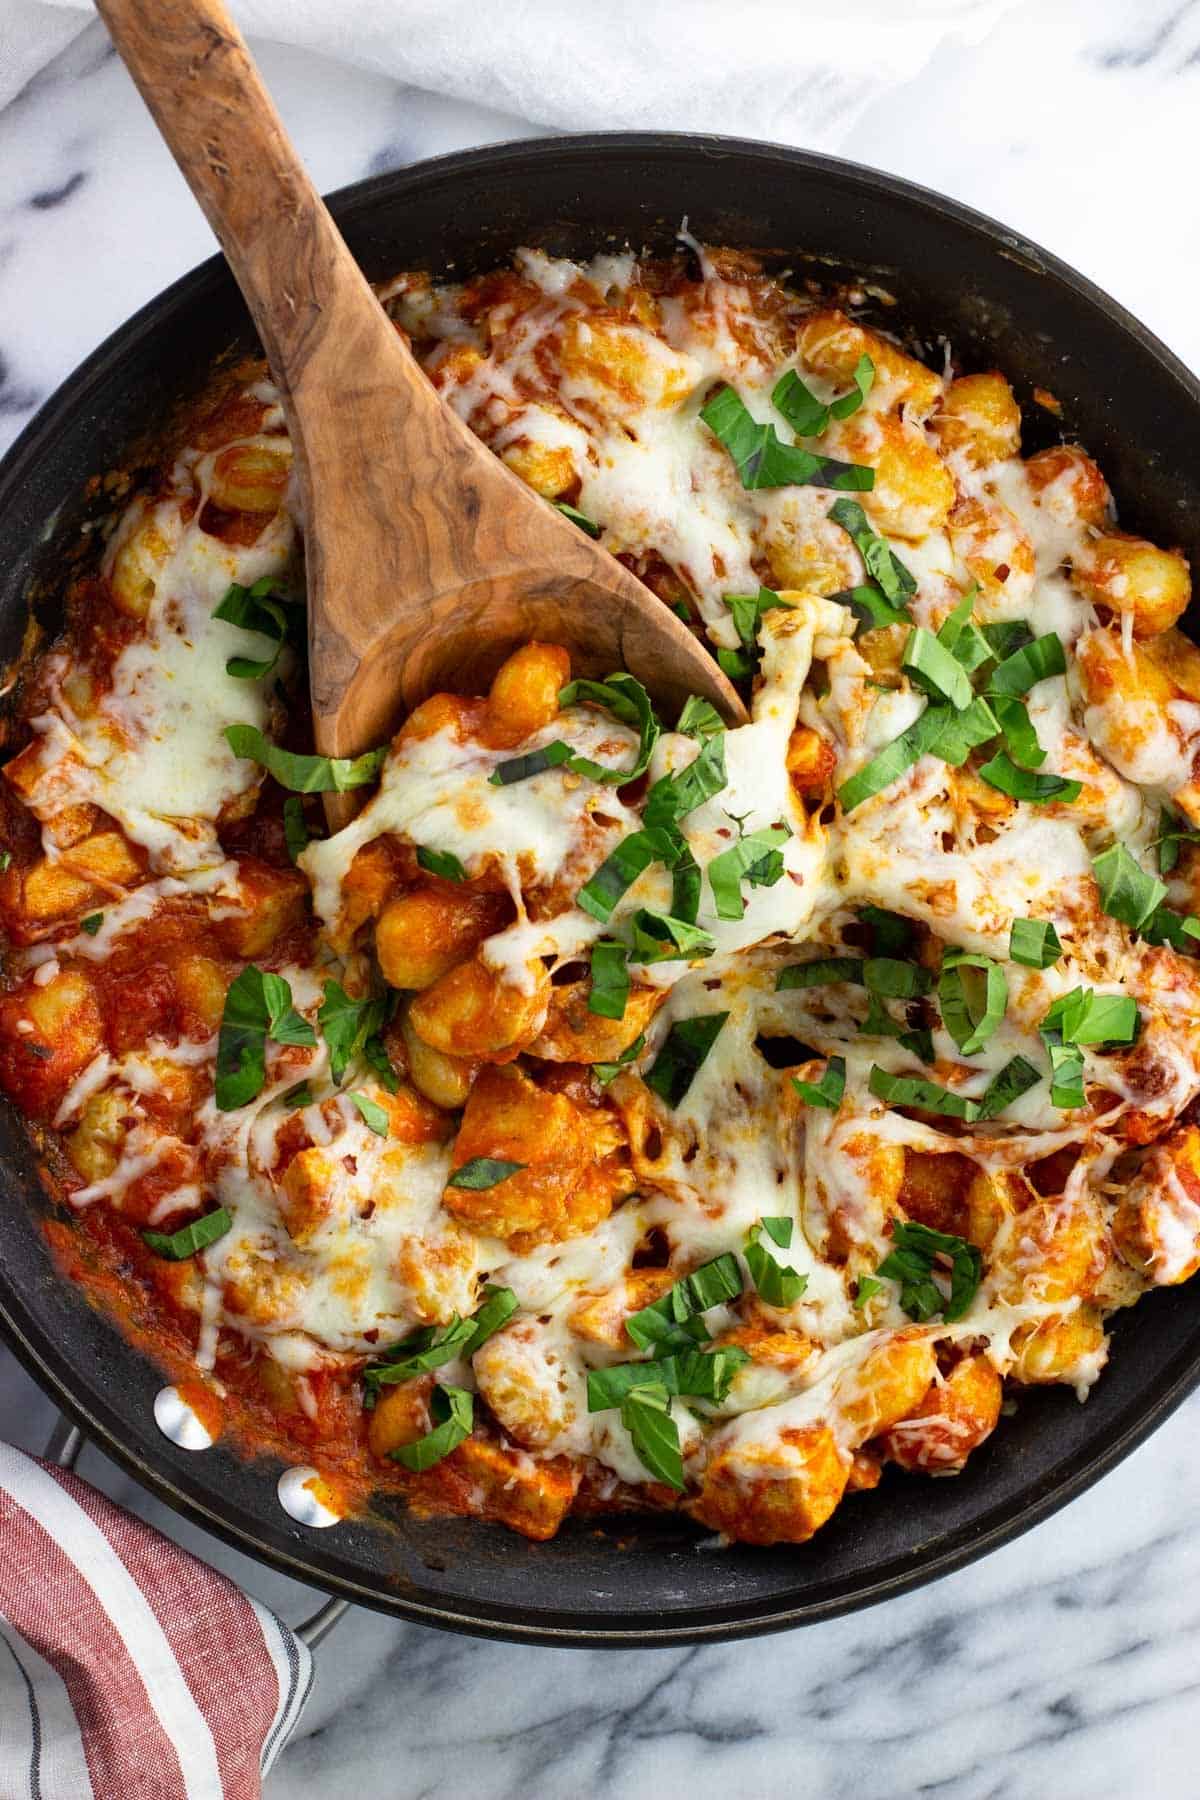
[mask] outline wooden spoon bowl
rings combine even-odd
[[[294,449],[307,559],[310,664],[316,745],[323,755],[352,756],[380,742],[416,702],[440,688],[478,691],[513,647],[535,638],[567,647],[575,674],[601,676],[622,668],[638,677],[670,715],[692,692],[708,698],[731,723],[746,718],[739,696],[688,628],[626,569],[492,456],[436,393],[368,286],[296,154],[240,35],[218,0],[96,0],[111,36],[224,250],[258,330],[280,393]]]

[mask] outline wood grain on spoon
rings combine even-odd
[[[640,678],[670,716],[692,692],[709,698],[732,723],[746,717],[737,693],[684,624],[641,583],[488,452],[432,388],[366,282],[298,158],[236,27],[217,0],[96,0],[112,38],[219,240],[252,314],[281,395],[295,453],[306,549],[312,694],[317,749],[326,755],[354,755],[381,742],[410,706],[441,687],[479,691],[512,648],[533,638],[562,644],[570,651],[575,674],[602,675],[625,668]],[[347,796],[332,796],[339,817],[354,809]]]

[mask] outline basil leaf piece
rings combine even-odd
[[[378,1033],[367,1037],[362,1045],[361,1052],[363,1060],[372,1071],[379,1082],[390,1094],[399,1093],[399,1079],[392,1064],[382,1037]]]
[[[643,908],[635,912],[631,920],[632,940],[629,954],[633,960],[645,964],[679,959],[696,960],[707,957],[715,951],[715,943],[710,933],[692,923],[669,915],[660,915]]]
[[[454,1170],[447,1181],[446,1186],[465,1190],[476,1191],[488,1190],[501,1183],[526,1167],[523,1163],[481,1156],[469,1159]]]
[[[1066,673],[1066,659],[1063,644],[1056,633],[1050,633],[1026,643],[1004,658],[993,671],[986,684],[989,697],[998,695],[1021,696],[1040,681]]]
[[[602,1087],[608,1086],[624,1068],[638,1057],[645,1045],[646,1040],[644,1030],[626,1048],[614,1062],[607,1063],[599,1062],[591,1065],[592,1071]]]
[[[214,1099],[219,1110],[234,1111],[258,1096],[265,1082],[265,1045],[268,1037],[284,1045],[316,1046],[314,1028],[294,1009],[289,983],[277,974],[263,971],[251,964],[241,971],[227,991],[218,1038]]]
[[[631,1340],[643,1350],[664,1344],[668,1349],[690,1348],[693,1341],[704,1341],[709,1335],[700,1314],[712,1307],[740,1297],[743,1285],[737,1258],[727,1251],[676,1282],[663,1296],[626,1318],[626,1330]]]
[[[1008,996],[1008,985],[1002,966],[988,958],[958,950],[946,950],[938,986],[938,1001],[944,1024],[962,1055],[974,1055],[990,1040],[1004,1018]]]
[[[742,879],[749,879],[752,885],[771,886],[781,877],[783,872],[782,858],[778,854],[780,848],[792,835],[789,827],[781,825],[747,834],[728,850],[715,857],[706,867],[717,917],[723,920],[738,920],[744,916],[745,904],[741,890]]]
[[[973,1123],[979,1116],[979,1103],[924,1079],[895,1075],[874,1064],[870,1072],[868,1087],[873,1095],[888,1104],[912,1107],[935,1114],[963,1119]]]
[[[215,1243],[232,1228],[233,1216],[226,1208],[221,1207],[172,1233],[165,1234],[152,1230],[143,1230],[141,1235],[147,1246],[159,1256],[169,1261],[179,1261],[187,1259]]]
[[[677,854],[678,840],[664,829],[640,829],[619,842],[577,895],[577,905],[602,923],[608,922],[616,905],[631,885],[656,861],[671,867]]]
[[[863,766],[838,789],[837,797],[844,813],[849,813],[893,784],[926,754],[931,752],[941,732],[944,721],[941,714],[950,714],[952,709],[931,704],[908,728]]]
[[[860,1034],[868,1036],[875,1035],[899,1039],[904,1032],[904,1027],[892,1018],[883,997],[875,993],[870,993],[867,1015],[858,1027]]]
[[[765,1222],[760,1220],[748,1233],[742,1250],[758,1295],[767,1305],[784,1308],[794,1305],[804,1293],[808,1284],[807,1275],[785,1267],[776,1260],[759,1240]]]
[[[872,359],[864,354],[858,359],[852,380],[851,390],[828,404],[821,403],[803,381],[796,370],[787,370],[777,383],[772,393],[772,403],[798,437],[815,437],[823,434],[831,419],[845,420],[864,404],[874,382],[875,370]]]
[[[1092,860],[1092,872],[1099,888],[1102,909],[1106,914],[1136,931],[1143,927],[1167,897],[1167,886],[1145,871],[1124,844],[1115,845]]]
[[[596,522],[571,505],[565,502],[554,502],[555,509],[561,512],[563,516],[593,539],[600,539],[602,527]]]
[[[929,971],[917,963],[886,957],[877,956],[866,960],[862,968],[862,976],[868,991],[883,998],[911,999],[929,993],[933,985],[933,978]]]
[[[590,957],[591,983],[588,999],[588,1010],[599,1016],[617,1020],[624,1016],[630,989],[630,980],[627,966],[628,952],[624,945],[610,939],[600,939],[593,944]]]
[[[574,754],[568,744],[561,740],[554,740],[547,744],[520,756],[499,763],[488,778],[490,785],[507,786],[523,781],[572,761]]]
[[[986,624],[980,629],[995,658],[1005,660],[1023,646],[1033,641],[1033,635],[1026,623],[1022,621],[1005,621]]]
[[[1130,1044],[1136,1039],[1140,1026],[1140,1016],[1135,998],[1124,995],[1100,994],[1081,985],[1054,1002],[1039,1025],[1039,1032],[1047,1042],[1058,1041],[1064,1044]]]
[[[779,971],[776,981],[776,992],[803,989],[841,982],[865,985],[865,959],[853,956],[837,956],[814,959],[804,963],[789,965]]]
[[[647,828],[669,828],[725,787],[727,780],[725,760],[725,733],[723,729],[709,736],[692,762],[685,767],[661,778],[650,787],[643,813],[643,825]]]
[[[1013,761],[1025,768],[1038,768],[1045,762],[1046,752],[1040,743],[1024,702],[1020,699],[1004,695],[989,695],[988,699],[1005,740],[1008,751]]]
[[[631,1388],[621,1403],[620,1419],[630,1435],[634,1449],[641,1462],[655,1478],[678,1491],[684,1491],[685,1486],[677,1426],[670,1412],[670,1398],[664,1384],[650,1380]]]
[[[655,1062],[644,1077],[645,1084],[673,1108],[682,1102],[729,1016],[727,1011],[696,1016],[678,1021],[672,1025]]]
[[[693,1349],[682,1350],[647,1361],[631,1362],[588,1371],[587,1384],[588,1412],[592,1413],[618,1407],[631,1390],[650,1381],[660,1382],[670,1395],[701,1398],[717,1405],[724,1403],[735,1373],[751,1361],[749,1354],[737,1346],[723,1345],[711,1350]]]
[[[771,610],[785,610],[789,605],[774,591],[761,585],[756,595],[724,595],[724,602],[730,609],[733,622],[743,648],[740,652],[718,652],[718,659],[724,672],[732,679],[739,679],[753,674],[758,666],[759,654],[758,636],[763,615]],[[729,660],[723,662],[722,654]]]
[[[935,1060],[935,1050],[932,1030],[925,1026],[912,1029],[897,1033],[897,1042],[919,1060],[927,1064],[932,1064]]]
[[[940,1313],[948,1323],[963,1318],[977,1293],[982,1277],[982,1256],[978,1248],[956,1235],[940,1232],[913,1221],[895,1221],[892,1232],[892,1250],[876,1272],[900,1283],[900,1305],[907,1315],[921,1323]],[[933,1279],[933,1271],[942,1258],[950,1261],[950,1293],[948,1299]]]
[[[311,840],[311,835],[308,829],[303,800],[299,795],[289,795],[284,801],[282,815],[286,848],[291,862],[295,865]]]
[[[13,858],[11,850],[6,848],[0,851],[0,873],[6,872],[11,865]]]
[[[886,541],[873,530],[861,505],[855,501],[845,499],[836,501],[827,515],[845,530],[854,543],[870,576],[893,605],[902,605],[906,597],[915,593],[918,587],[915,578],[893,553]]]
[[[468,1322],[474,1328],[462,1351],[463,1356],[469,1360],[519,1309],[519,1303],[514,1291],[506,1286],[487,1284],[483,1290],[483,1301]]]
[[[960,711],[969,706],[974,696],[970,680],[964,668],[934,635],[924,628],[917,626],[912,629],[903,651],[901,666],[913,682],[929,695],[947,701]]]
[[[979,1119],[990,1119],[996,1117],[1025,1092],[1042,1080],[1042,1072],[1024,1057],[1018,1055],[1009,1060],[990,1082],[979,1102]]]
[[[331,1079],[338,1085],[352,1062],[363,1053],[368,1040],[379,1033],[386,1021],[390,1004],[388,996],[353,998],[333,979],[324,983],[322,1003],[318,1011],[318,1021],[329,1052]]]
[[[848,463],[784,444],[772,424],[758,424],[732,386],[720,387],[698,414],[730,454],[744,489],[753,490],[799,485],[848,491],[870,491],[874,485],[874,469]]]
[[[978,586],[973,581],[965,594],[943,621],[936,634],[937,642],[947,650],[961,666],[968,676],[993,659],[993,653],[990,645],[972,619],[974,603],[978,593]]]
[[[702,886],[702,875],[689,845],[680,836],[675,844],[672,879],[671,917],[694,926],[698,917]]]
[[[424,846],[418,846],[416,852],[417,865],[427,872],[446,880],[458,883],[464,882],[467,878],[467,872],[461,860],[453,853],[437,850]]]
[[[90,936],[96,936],[102,927],[104,916],[103,912],[99,911],[83,917],[79,923],[79,930]]]
[[[857,1278],[854,1297],[852,1302],[855,1307],[860,1308],[881,1289],[883,1283],[874,1276],[865,1275]]]
[[[1000,732],[999,722],[986,699],[977,695],[968,707],[960,711],[941,705],[932,708],[937,718],[937,730],[929,752],[953,766],[960,766],[974,749],[988,742]]]
[[[781,1248],[789,1248],[794,1238],[794,1221],[789,1216],[762,1216],[759,1223],[773,1241]]]
[[[1063,954],[1063,948],[1053,922],[1019,918],[1013,920],[1010,931],[1009,955],[1011,960],[1029,967],[1044,969],[1054,965]]]
[[[830,600],[843,605],[853,612],[865,629],[883,629],[896,624],[912,625],[911,617],[905,605],[893,605],[874,584],[861,584],[849,589],[839,590],[827,596]]]
[[[1054,801],[1069,804],[1079,797],[1082,787],[1081,782],[1053,774],[1040,774],[1018,767],[1005,752],[1001,751],[979,769],[980,776],[991,785],[1014,799],[1041,804]]]
[[[1200,919],[1193,915],[1183,915],[1161,904],[1141,929],[1141,934],[1149,943],[1160,946],[1168,945],[1179,953],[1195,956],[1200,952],[1196,941],[1200,938]]]
[[[267,739],[256,727],[240,723],[226,727],[223,734],[236,757],[257,762],[283,787],[295,793],[343,792],[368,784],[376,778],[387,754],[387,747],[383,746],[353,759],[303,755],[284,750]]]
[[[1084,1085],[1084,1063],[1081,1050],[1075,1045],[1048,1043],[1047,1048],[1051,1064],[1051,1100],[1054,1105],[1064,1109],[1081,1108],[1087,1103]]]
[[[347,1096],[371,1131],[378,1136],[387,1137],[390,1131],[390,1120],[386,1109],[378,1103],[360,1092],[353,1092]]]
[[[1182,845],[1200,843],[1200,830],[1188,826],[1164,807],[1160,812],[1160,832],[1157,841],[1159,874],[1168,875],[1176,867]]]
[[[313,1104],[314,1098],[309,1082],[305,1081],[296,1084],[280,1096],[280,1103],[291,1111]]]
[[[423,1327],[383,1351],[362,1372],[366,1403],[372,1406],[381,1387],[400,1384],[430,1372],[460,1355],[467,1356],[467,1347],[475,1333],[475,1321],[455,1315],[444,1325]]]
[[[463,1388],[435,1386],[430,1399],[430,1413],[435,1422],[433,1430],[415,1442],[397,1447],[389,1452],[389,1456],[411,1471],[419,1473],[433,1467],[467,1438],[473,1427],[473,1395]]]
[[[234,583],[214,610],[213,617],[274,641],[275,649],[268,660],[255,660],[240,656],[230,657],[226,663],[226,673],[236,679],[260,679],[272,673],[279,661],[285,642],[303,637],[304,607],[272,593],[273,577],[263,577],[250,588]]]
[[[711,703],[699,696],[693,694],[686,702],[679,716],[676,728],[678,732],[704,741],[725,729],[724,721]]]
[[[903,915],[869,904],[857,909],[859,919],[871,929],[874,953],[881,956],[901,956],[909,949],[915,934],[914,924]]]
[[[610,769],[581,757],[575,757],[572,765],[576,771],[613,785],[624,785],[637,779],[644,773],[662,729],[646,690],[636,678],[624,672],[616,672],[601,682],[580,679],[570,682],[559,693],[559,706],[568,707],[581,701],[603,707],[640,735],[633,766],[623,770]]]

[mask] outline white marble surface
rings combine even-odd
[[[780,1638],[695,1650],[608,1654],[487,1645],[356,1613],[321,1652],[321,1678],[305,1719],[267,1788],[270,1796],[496,1797],[534,1792],[541,1800],[718,1794],[873,1800],[952,1791],[956,1800],[1122,1800],[1140,1794],[1200,1795],[1192,1738],[1200,1716],[1200,1395],[1117,1471],[1066,1511],[983,1563],[881,1609]],[[1190,194],[1200,93],[1200,7],[1177,0],[1033,0],[1006,13],[987,40],[969,51],[947,43],[919,79],[891,89],[854,121],[830,111],[812,143],[905,174],[987,209],[1074,262],[1132,308],[1193,366],[1200,367],[1200,319],[1192,279],[1200,261],[1200,214]],[[87,350],[141,302],[210,251],[210,238],[96,25],[0,117],[0,448]],[[263,48],[263,69],[320,184],[327,188],[439,151],[530,132],[528,122],[425,95],[299,52]],[[224,1568],[293,1621],[311,1609],[314,1596],[225,1549],[146,1499],[95,1452],[86,1453],[82,1472]],[[49,1403],[0,1351],[0,1435],[35,1449],[53,1423]],[[779,56],[804,57],[802,33]]]

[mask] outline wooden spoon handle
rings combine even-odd
[[[290,141],[242,37],[220,0],[95,0],[99,13],[179,166],[221,244],[253,316],[277,381],[287,392],[295,389],[309,360],[338,325],[345,328],[347,306],[361,315],[367,304],[378,313],[376,303]]]

